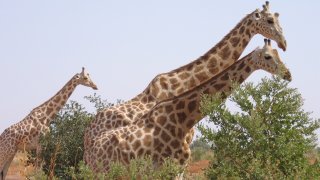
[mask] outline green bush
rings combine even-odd
[[[202,160],[211,160],[213,157],[213,151],[209,148],[212,146],[210,146],[204,141],[200,139],[195,139],[190,146],[191,152],[191,160],[194,162]]]
[[[41,138],[40,142],[42,150],[41,153],[42,169],[45,174],[51,174],[56,177],[64,179],[68,178],[64,173],[68,168],[72,166],[76,166],[83,158],[83,141],[84,131],[90,121],[93,117],[93,115],[87,112],[82,105],[72,100],[69,104],[66,104],[62,111],[59,113],[52,123],[50,127],[50,132]],[[30,156],[35,158],[35,153]]]
[[[119,163],[115,162],[110,165],[110,169],[108,173],[104,174],[105,173],[94,173],[89,167],[85,165],[83,161],[80,161],[76,169],[75,167],[71,167],[64,172],[66,177],[69,179],[78,180],[128,180],[126,179],[134,180],[148,180],[152,179],[157,180],[165,180],[172,179],[182,173],[183,171],[182,167],[178,165],[171,160],[167,158],[160,167],[154,168],[153,163],[151,158],[147,157],[146,158],[142,158],[131,160],[129,166],[125,166]],[[50,176],[40,171],[36,174],[28,177],[34,179],[48,179]],[[59,177],[53,177],[53,179],[66,179]]]
[[[70,179],[70,177],[64,172],[71,167],[79,168],[78,166],[79,162],[83,160],[83,154],[84,146],[83,141],[84,133],[85,129],[94,117],[94,113],[89,113],[82,105],[75,101],[70,101],[70,103],[67,103],[63,108],[57,115],[50,125],[50,132],[44,136],[40,138],[41,153],[40,157],[36,157],[36,155],[34,151],[29,154],[29,158],[28,162],[35,164],[37,160],[36,158],[41,159],[42,163],[42,173],[59,178],[66,179]],[[95,95],[83,97],[95,106],[95,111],[104,108],[109,107],[114,105],[113,103],[109,103],[105,100],[102,100],[100,96],[93,94]]]
[[[205,141],[212,143],[215,157],[206,173],[209,179],[223,179],[227,178],[246,179],[305,179],[316,179],[320,177],[319,162],[311,166],[306,157],[306,153],[315,148],[315,131],[319,126],[319,120],[310,119],[310,113],[303,111],[303,99],[296,89],[288,87],[288,83],[276,77],[272,79],[264,79],[256,85],[249,83],[234,88],[234,93],[227,99],[238,107],[238,112],[231,112],[226,106],[226,101],[220,99],[220,96],[210,97],[204,97],[202,103],[201,108],[204,115],[209,115],[208,122],[212,123],[218,127],[216,131],[207,125],[200,124],[198,128],[202,134]]]

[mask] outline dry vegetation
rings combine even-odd
[[[9,169],[8,173],[7,180],[25,180],[25,176],[35,173],[35,168],[31,166],[26,166],[27,154],[25,153],[19,152],[15,157]],[[202,179],[206,179],[204,173],[204,171],[209,165],[210,160],[202,159],[200,160],[195,162],[191,162],[188,166],[186,173],[186,178],[187,180]],[[310,164],[314,164],[317,161],[319,161],[319,158],[316,152],[312,152],[307,155],[307,156],[309,160]],[[210,155],[212,155],[212,152],[209,152]]]
[[[25,180],[25,177],[29,174],[34,172],[34,167],[30,166],[26,166],[27,157],[27,153],[19,152],[18,152],[12,162],[8,171],[8,174],[6,178],[8,180]]]
[[[15,157],[9,169],[8,173],[7,180],[25,180],[26,176],[34,173],[35,172],[35,168],[31,166],[26,166],[27,154],[25,153],[19,152]],[[187,169],[187,179],[205,179],[204,174],[204,169],[206,169],[209,165],[209,160],[201,160],[199,161],[190,163]]]

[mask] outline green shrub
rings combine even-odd
[[[105,174],[101,173],[95,173],[87,166],[81,160],[75,169],[75,167],[71,167],[65,171],[65,177],[70,177],[67,179],[80,180],[128,180],[126,179],[135,180],[148,180],[152,179],[157,180],[163,180],[172,179],[182,173],[183,171],[182,167],[178,165],[171,160],[167,158],[160,167],[154,168],[153,163],[151,158],[147,157],[146,158],[132,159],[127,167],[119,163],[115,162],[111,164],[109,172]],[[27,178],[36,179],[47,179],[50,177],[42,171],[36,173],[38,174],[31,175]],[[66,179],[59,177],[53,177],[53,179]]]
[[[244,179],[315,179],[319,178],[319,163],[310,165],[306,156],[307,152],[315,148],[315,130],[319,128],[319,120],[310,119],[310,113],[303,111],[303,99],[296,89],[288,87],[288,83],[275,77],[272,79],[264,79],[255,86],[251,83],[247,83],[241,86],[235,87],[233,94],[228,99],[230,102],[235,104],[239,110],[236,112],[231,112],[226,106],[226,101],[222,100],[218,97],[204,97],[201,110],[204,114],[209,116],[208,121],[219,127],[215,130],[207,125],[200,124],[198,128],[201,132],[205,141],[212,143],[215,157],[207,171],[207,177],[210,179],[223,179],[227,178]]]
[[[40,142],[42,149],[41,153],[42,165],[42,169],[45,174],[50,174],[59,178],[65,179],[69,178],[64,173],[68,168],[72,166],[76,166],[83,158],[83,141],[84,131],[90,121],[93,117],[93,115],[87,112],[82,105],[74,101],[69,102],[57,116],[50,126],[50,132],[41,138]],[[33,153],[30,157],[36,157]]]
[[[191,152],[191,159],[193,162],[203,160],[211,160],[213,157],[213,151],[211,150],[209,145],[204,141],[200,139],[195,139],[190,146]]]

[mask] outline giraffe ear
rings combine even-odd
[[[80,79],[81,75],[80,77],[80,74],[78,74],[74,77],[77,79]]]

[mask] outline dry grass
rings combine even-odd
[[[198,180],[206,179],[205,175],[204,174],[205,169],[209,166],[210,161],[208,160],[201,160],[199,161],[190,163],[187,168],[186,177],[187,180],[195,180],[200,179]]]
[[[32,166],[26,166],[27,154],[27,153],[18,152],[14,158],[9,168],[8,173],[6,179],[9,180],[25,180],[26,175],[27,175],[33,172],[36,169]]]
[[[27,155],[28,154],[20,152],[16,154],[16,155],[10,166],[6,180],[25,180],[25,176],[32,174],[36,171],[34,167],[32,166],[24,166],[26,165]],[[199,180],[206,179],[204,175],[204,171],[209,165],[209,160],[200,160],[200,161],[189,163],[186,173],[186,179],[189,180]],[[307,156],[309,160],[310,164],[314,164],[314,163],[319,160],[316,153],[309,153]]]
[[[34,173],[35,169],[34,167],[30,166],[25,167],[26,163],[27,157],[26,153],[19,152],[16,155],[10,166],[6,180],[25,180],[25,177],[30,174]],[[207,160],[200,160],[202,161],[194,162],[190,163],[187,170],[186,174],[188,178],[186,179],[196,179],[200,177],[204,177],[203,174],[203,169],[204,169],[209,166],[209,161]]]

